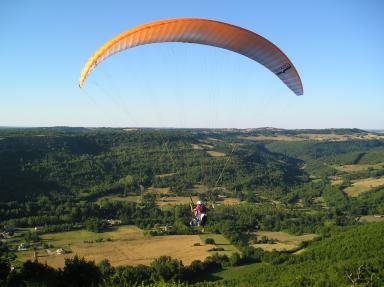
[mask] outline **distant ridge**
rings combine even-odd
[[[41,127],[34,127],[12,126],[0,126],[0,130],[13,130],[26,130],[33,131],[31,130],[48,131],[71,132],[88,132],[94,130],[104,130],[109,131],[126,130],[181,130],[185,131],[189,130],[202,131],[227,131],[242,132],[251,133],[255,132],[262,133],[277,133],[294,135],[295,134],[304,134],[308,133],[313,134],[347,134],[372,133],[384,133],[384,129],[364,129],[366,130],[355,128],[336,128],[314,129],[288,129],[272,127],[244,128],[186,128],[158,127],[81,127],[63,126]]]

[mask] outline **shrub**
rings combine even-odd
[[[213,244],[215,244],[215,240],[212,238],[206,238],[205,240],[205,244],[215,245]]]
[[[222,251],[226,250],[222,247],[215,247],[208,250],[209,251]]]

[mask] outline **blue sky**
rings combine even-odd
[[[54,1],[1,0],[0,8],[0,126],[107,126],[198,127],[217,128],[224,127],[247,128],[269,126],[284,128],[329,128],[352,127],[368,129],[380,129],[384,128],[384,14],[384,1],[359,1],[353,0],[335,1],[218,1],[214,0],[176,1]],[[225,50],[199,45],[169,43],[138,47],[113,56],[97,67],[87,81],[84,90],[77,87],[80,71],[90,55],[105,42],[119,33],[138,25],[157,20],[178,17],[196,17],[220,20],[249,29],[265,37],[280,47],[297,67],[304,86],[304,96],[298,98],[267,69],[245,57]]]

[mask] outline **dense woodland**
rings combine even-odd
[[[34,262],[27,262],[11,272],[11,267],[16,257],[13,249],[3,240],[0,244],[0,284],[8,286],[137,286],[155,284],[195,284],[199,286],[356,286],[381,286],[384,282],[384,239],[384,223],[361,224],[360,216],[384,214],[384,186],[377,186],[355,197],[348,196],[344,190],[356,180],[384,177],[384,142],[383,138],[360,139],[366,132],[359,130],[280,130],[274,129],[238,130],[106,129],[64,128],[0,129],[0,228],[40,228],[39,234],[31,232],[24,240],[33,241],[42,233],[84,229],[102,233],[106,227],[106,220],[111,218],[153,232],[153,227],[160,225],[173,226],[166,234],[191,234],[197,231],[187,226],[191,215],[187,204],[162,208],[156,203],[160,196],[149,191],[152,187],[168,187],[172,195],[188,196],[197,195],[208,203],[216,204],[215,208],[209,208],[208,231],[222,234],[241,250],[241,254],[226,256],[214,255],[186,266],[176,259],[161,256],[149,266],[125,267],[113,267],[106,261],[96,264],[77,257],[66,261],[64,269],[59,270]],[[286,231],[293,234],[314,233],[319,235],[316,240],[305,244],[308,251],[299,256],[287,252],[269,252],[253,248],[249,244],[259,229],[267,231]],[[332,134],[349,136],[350,140],[336,141],[303,140],[291,141],[246,139],[259,136],[271,137],[288,136],[294,137],[302,134]],[[212,282],[215,273],[235,267],[245,274],[241,277]],[[142,199],[138,202],[98,201],[108,194],[123,197],[137,195]],[[222,196],[238,198],[242,204],[230,206],[219,204]],[[338,166],[361,164],[369,167],[353,172],[344,172]],[[197,185],[207,186],[207,192],[199,193],[193,188]],[[338,184],[332,183],[335,178],[339,180]]]

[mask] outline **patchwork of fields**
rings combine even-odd
[[[259,231],[257,234],[257,238],[265,237],[271,240],[275,240],[275,243],[262,243],[252,244],[256,248],[260,248],[266,251],[271,251],[275,250],[278,251],[284,251],[282,250],[289,251],[298,248],[301,242],[313,240],[316,236],[316,234],[306,234],[298,236],[289,234],[285,232],[260,231]]]
[[[108,259],[113,266],[146,264],[147,265],[159,256],[166,255],[182,260],[185,265],[189,264],[194,260],[203,260],[210,255],[209,249],[211,249],[213,245],[205,245],[202,239],[199,235],[175,235],[151,237],[152,236],[145,236],[142,230],[134,226],[121,226],[110,232],[99,233],[95,233],[83,230],[41,235],[42,241],[53,247],[43,250],[37,250],[37,257],[38,261],[57,268],[64,266],[65,258],[70,258],[75,256],[76,254],[89,260],[93,260],[97,263],[104,259]],[[21,262],[33,258],[33,250],[18,252],[18,258]],[[68,253],[62,255],[58,255],[54,252],[60,248],[65,249]],[[219,242],[226,239],[220,238]]]
[[[246,136],[240,136],[239,138],[244,140],[261,141],[285,141],[289,142],[296,141],[322,141],[320,142],[330,141],[337,142],[355,140],[380,140],[384,139],[384,135],[380,134],[368,132],[364,134],[347,134],[325,133],[324,134],[318,133],[315,134],[307,133],[291,135],[284,135],[280,134],[276,135],[268,135]]]
[[[190,196],[177,196],[171,193],[170,188],[159,188],[149,187],[145,192],[156,194],[157,198],[157,204],[159,207],[179,205],[185,205],[190,203]],[[103,203],[107,201],[111,202],[115,201],[124,202],[133,202],[137,203],[141,201],[141,195],[133,195],[131,194],[126,196],[118,195],[113,195],[103,196],[97,199],[97,203],[102,205]],[[186,190],[187,193],[192,194],[200,194],[208,192],[208,186],[196,184],[191,188]],[[220,204],[229,205],[235,205],[240,204],[240,200],[238,198],[228,197],[223,197],[215,204],[220,205]],[[193,201],[196,202],[199,200],[199,196],[195,195],[191,196]]]

